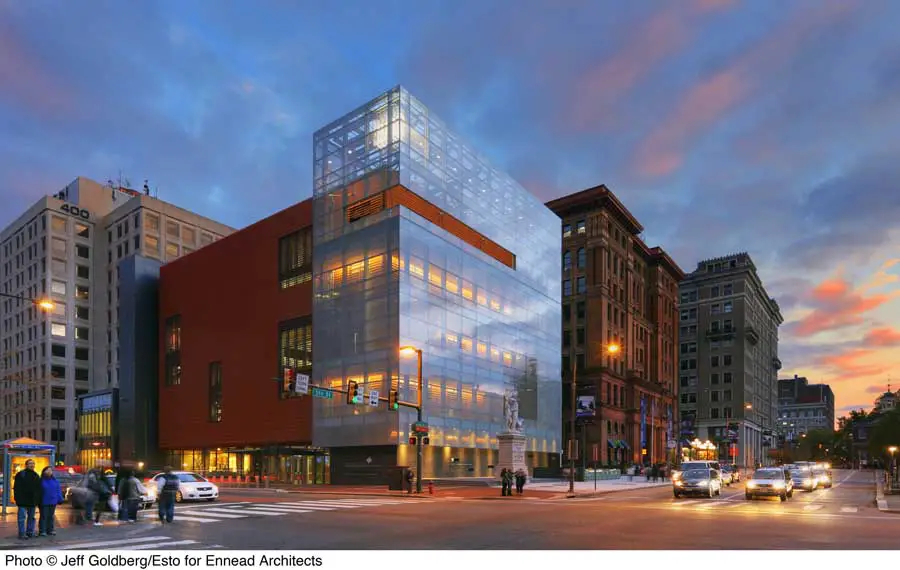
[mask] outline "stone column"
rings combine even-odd
[[[499,460],[495,468],[495,477],[499,478],[502,469],[506,468],[514,472],[521,469],[528,473],[528,467],[526,463],[526,439],[524,435],[516,433],[502,433],[497,435],[499,450]]]

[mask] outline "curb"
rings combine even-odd
[[[594,498],[611,494],[627,493],[639,491],[645,491],[649,489],[655,489],[668,486],[668,484],[661,484],[655,485],[630,489],[618,489],[592,491],[582,494],[577,493],[573,496],[569,497],[567,492],[558,494],[550,498],[557,499],[561,499],[565,498],[572,499],[583,499]]]
[[[875,500],[877,507],[880,512],[900,512],[900,511],[890,509],[884,496],[884,487],[882,479],[879,475],[881,472],[876,470],[874,474],[874,480],[876,489]]]

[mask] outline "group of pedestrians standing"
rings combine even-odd
[[[132,468],[119,468],[113,485],[102,471],[96,468],[89,470],[78,484],[70,488],[71,501],[77,524],[91,523],[95,526],[103,526],[101,519],[103,513],[108,513],[122,523],[137,523],[137,511],[148,492]],[[17,507],[18,539],[23,540],[43,536],[54,536],[56,507],[65,501],[60,484],[54,476],[52,467],[45,467],[39,476],[35,470],[35,461],[28,458],[23,469],[14,476],[13,498]],[[163,475],[156,480],[159,522],[172,523],[174,519],[176,498],[181,483],[168,465]]]
[[[511,469],[503,468],[500,475],[501,481],[502,496],[512,496],[513,492],[512,493],[513,483],[515,486],[516,494],[521,496],[524,492],[524,487],[527,480],[527,474],[524,469],[519,469],[514,471]]]
[[[19,471],[14,477],[14,499],[17,506],[17,514],[18,538],[23,541],[34,537],[51,536],[55,535],[55,514],[56,506],[64,501],[59,483],[53,475],[52,469],[48,466],[43,469],[40,476],[36,473],[34,460],[28,459],[23,470]],[[39,511],[38,534],[35,536],[36,516],[36,510]]]

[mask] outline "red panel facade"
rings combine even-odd
[[[279,323],[312,314],[312,281],[281,289],[279,275],[279,239],[311,225],[312,199],[298,204],[162,267],[159,298],[160,340],[159,371],[159,443],[162,450],[239,447],[283,444],[306,445],[312,442],[312,405],[309,397],[280,399],[279,384],[274,380],[279,374]],[[181,335],[181,384],[169,386],[166,382],[166,319],[180,315]],[[221,422],[210,421],[209,365],[214,362],[221,362]]]

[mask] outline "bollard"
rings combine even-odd
[[[433,481],[429,481],[428,484],[428,489],[429,495],[434,495],[434,485]]]

